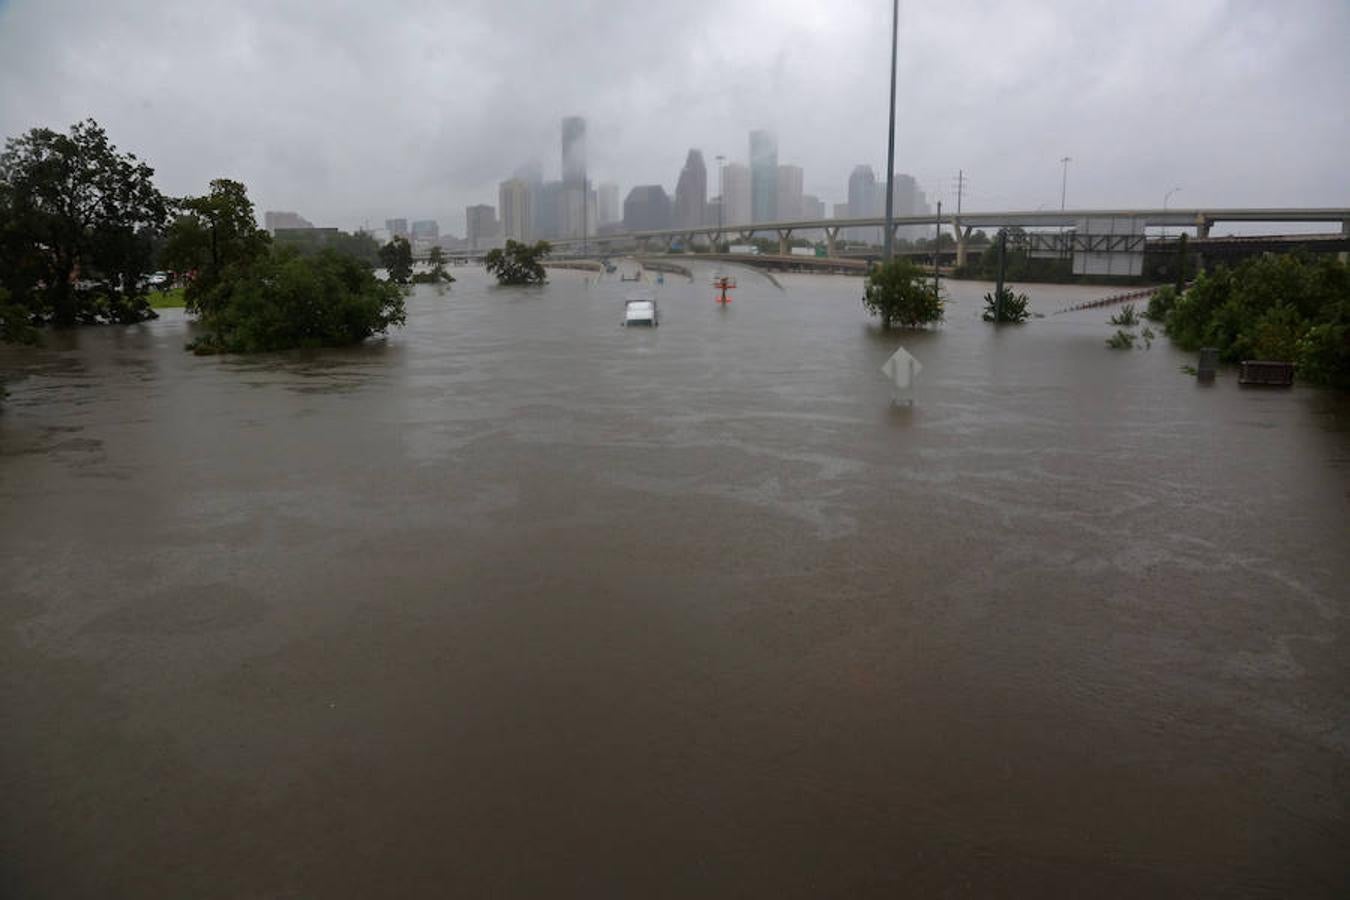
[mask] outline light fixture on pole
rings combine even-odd
[[[888,147],[886,175],[884,259],[888,261],[892,258],[893,248],[893,209],[894,193],[893,186],[895,135],[896,77],[898,39],[898,0],[893,0],[892,52],[891,58]]]
[[[1177,186],[1166,192],[1164,197],[1163,206],[1163,212],[1166,213],[1168,208],[1168,203],[1172,194],[1180,191],[1181,187]],[[1164,239],[1167,237],[1167,224],[1164,220],[1162,235]]]

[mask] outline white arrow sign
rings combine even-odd
[[[910,391],[909,402],[913,404],[913,389],[916,377],[922,370],[922,364],[902,347],[891,356],[881,368],[882,372],[892,381],[895,389],[892,400],[897,400],[901,392]]]

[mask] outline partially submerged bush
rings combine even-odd
[[[309,257],[285,249],[268,255],[248,265],[228,271],[201,305],[201,319],[206,331],[188,346],[196,353],[234,352],[243,353],[344,345],[358,342],[405,321],[404,297],[399,285],[377,279],[372,270],[356,258],[328,250]]]
[[[943,303],[939,292],[927,279],[927,274],[907,259],[894,259],[872,269],[867,278],[862,304],[871,314],[879,316],[883,327],[888,328],[894,324],[906,328],[917,328],[941,321],[943,317]]]
[[[1026,293],[1014,293],[1010,286],[1005,286],[1000,290],[984,294],[985,309],[981,318],[987,322],[1020,324],[1030,318],[1029,299]]]

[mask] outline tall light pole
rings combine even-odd
[[[1181,186],[1177,186],[1166,192],[1164,197],[1163,206],[1164,213],[1166,213],[1171,195],[1181,190]],[[1164,239],[1167,237],[1167,226],[1164,222],[1162,235]]]
[[[718,226],[718,232],[717,236],[718,246],[714,252],[720,253],[723,240],[723,236],[722,232],[725,206],[724,177],[725,159],[725,155],[718,155],[714,157],[718,165],[719,183]]]
[[[1065,211],[1066,203],[1067,181],[1067,175],[1068,165],[1072,157],[1066,156],[1060,159],[1062,166],[1062,177],[1061,200],[1061,212]]]
[[[896,77],[898,41],[898,0],[893,0],[892,52],[891,56],[888,146],[886,176],[884,259],[888,261],[893,257],[893,184],[895,137]]]

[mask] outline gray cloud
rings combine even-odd
[[[788,0],[689,0],[681,4],[507,0],[384,3],[302,0],[11,0],[0,4],[0,132],[11,137],[39,123],[61,128],[86,115],[100,119],[118,145],[149,159],[169,193],[200,192],[210,178],[225,175],[246,181],[259,208],[296,209],[317,222],[350,226],[395,215],[438,218],[446,230],[462,233],[465,204],[496,201],[496,183],[531,158],[558,172],[560,117],[577,113],[588,117],[591,175],[624,185],[659,182],[671,189],[688,147],[744,160],[749,128],[771,127],[779,134],[780,160],[804,166],[806,189],[832,201],[843,199],[848,171],[860,161],[882,170],[885,155],[889,3]],[[902,3],[898,167],[948,203],[958,167],[972,179],[969,208],[1057,206],[1061,156],[1070,155],[1069,203],[1087,206],[1154,206],[1176,184],[1178,205],[1350,205],[1350,177],[1343,158],[1350,143],[1350,4],[1337,0],[1296,0],[1284,3],[1162,0],[1018,3],[971,1],[941,4]]]

